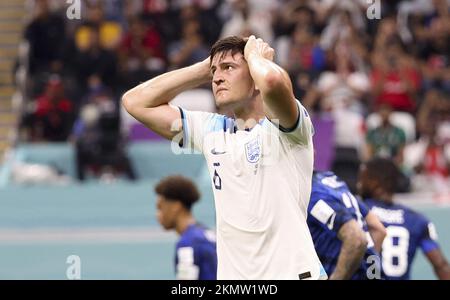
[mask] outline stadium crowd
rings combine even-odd
[[[183,67],[206,58],[210,47],[218,38],[231,35],[249,36],[253,34],[264,39],[275,49],[275,59],[291,76],[295,95],[310,111],[315,127],[316,170],[333,170],[355,190],[357,169],[360,163],[374,157],[391,157],[403,169],[404,181],[398,191],[429,191],[450,193],[450,84],[449,41],[450,35],[449,0],[382,0],[369,3],[365,0],[135,0],[82,1],[81,20],[67,19],[65,1],[35,0],[29,2],[32,13],[23,38],[29,43],[27,99],[19,129],[21,140],[31,142],[71,141],[76,145],[80,179],[84,178],[84,166],[96,163],[120,168],[132,179],[136,177],[126,157],[125,144],[135,138],[125,123],[119,102],[123,92],[141,82],[172,69]],[[380,3],[379,17],[367,12]]]

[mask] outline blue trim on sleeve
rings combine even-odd
[[[301,109],[297,102],[296,104],[297,104],[298,115],[297,120],[293,127],[289,128],[284,128],[283,126],[279,125],[278,124],[280,131],[281,131],[285,133],[289,133],[294,131],[298,126],[300,122],[301,111],[300,113],[300,111]]]
[[[430,239],[426,239],[421,242],[421,248],[424,253],[427,253],[440,247],[439,246],[439,245],[434,241]]]
[[[187,124],[186,117],[184,111],[181,107],[178,107],[180,111],[182,121],[183,131],[183,140],[181,141],[180,142],[179,146],[183,148],[187,148],[189,143],[189,129]]]
[[[301,104],[299,100],[295,99],[297,106],[298,113],[298,117],[296,122],[294,126],[290,128],[285,128],[279,124],[276,124],[266,117],[265,119],[266,119],[275,126],[278,127],[279,130],[284,133],[290,133],[294,131],[298,128],[304,117],[309,117],[309,115],[307,111]],[[311,130],[311,134],[314,135],[314,128],[312,125]]]
[[[323,266],[322,265],[321,263],[320,266],[320,270],[319,279],[323,280],[328,279],[328,276]]]

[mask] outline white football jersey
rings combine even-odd
[[[236,121],[225,116],[206,112],[196,112],[180,109],[183,121],[183,143],[184,151],[194,151],[203,153],[207,162],[215,198],[218,266],[217,279],[253,279],[257,280],[272,279],[324,279],[326,275],[316,253],[306,220],[311,188],[313,165],[312,123],[306,109],[297,101],[299,112],[299,120],[295,128],[289,132],[280,129],[266,118],[249,130],[237,130]]]

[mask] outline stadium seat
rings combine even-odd
[[[183,155],[177,155],[173,153],[170,142],[149,142],[141,141],[131,143],[128,147],[128,155],[134,168],[140,179],[158,179],[162,177],[175,174],[180,174],[195,179],[201,175],[203,168],[205,168],[205,162],[203,156],[199,154]],[[175,144],[176,150],[181,150]]]
[[[76,179],[75,152],[74,147],[69,143],[48,143],[36,144],[26,143],[24,144],[20,144],[16,149],[16,153],[15,157],[19,162],[40,164],[50,166],[55,168],[62,173]]]

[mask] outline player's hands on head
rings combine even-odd
[[[201,71],[204,75],[207,80],[212,80],[212,75],[210,70],[211,60],[209,55],[208,57],[199,63],[200,67],[202,71]]]
[[[260,38],[256,38],[253,34],[249,37],[244,39],[247,41],[246,45],[244,49],[244,56],[247,61],[249,57],[249,56],[255,54],[260,56],[271,61],[273,61],[274,55],[275,53],[273,48],[271,48],[269,44],[265,42]]]

